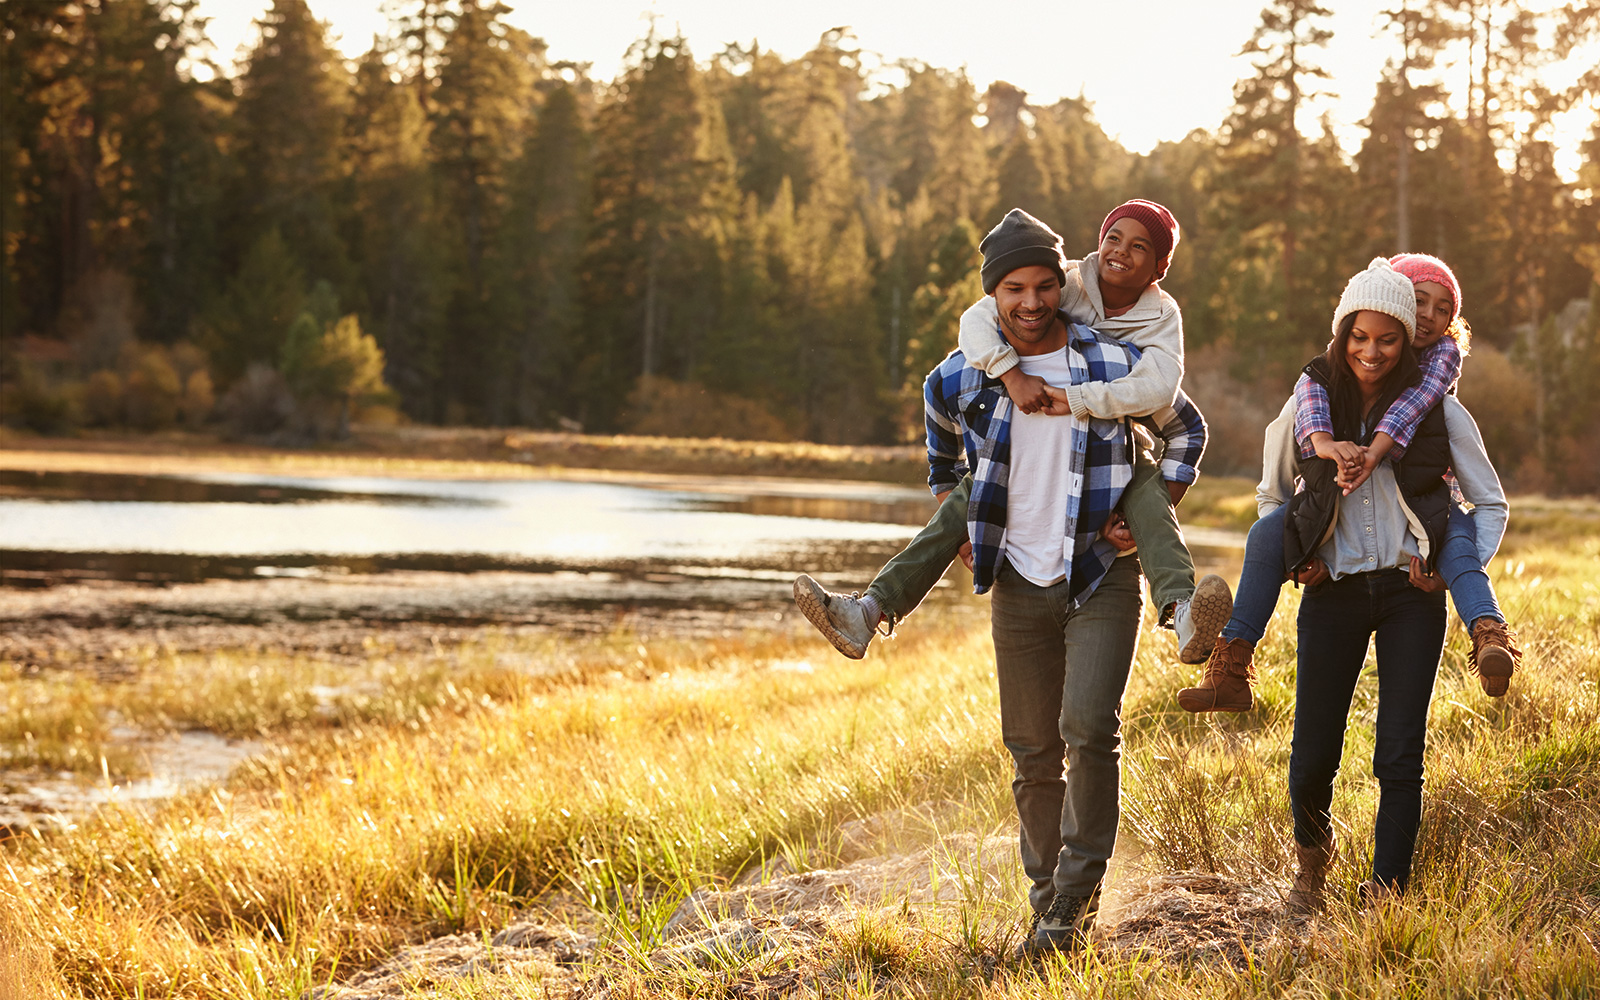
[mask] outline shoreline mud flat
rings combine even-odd
[[[114,581],[80,581],[36,589],[0,588],[0,658],[26,670],[67,667],[93,669],[115,677],[127,652],[151,647],[178,652],[261,648],[335,656],[358,653],[371,637],[401,651],[456,641],[484,630],[551,632],[564,635],[605,635],[622,629],[642,636],[715,637],[737,635],[754,628],[787,632],[810,628],[792,607],[792,571],[643,564],[616,570],[344,573],[317,568],[275,568],[252,579],[214,579],[160,586]],[[856,574],[818,572],[834,586],[846,587]],[[946,581],[933,599],[962,590]]]

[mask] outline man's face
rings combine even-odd
[[[1153,241],[1146,226],[1131,217],[1124,217],[1117,220],[1107,232],[1099,247],[1100,257],[1099,280],[1102,284],[1130,290],[1141,290],[1154,281],[1158,263]]]
[[[1055,270],[1042,265],[1032,265],[1009,272],[1001,280],[993,292],[1001,322],[1014,345],[1036,345],[1046,340],[1052,333],[1061,299],[1061,286]]]

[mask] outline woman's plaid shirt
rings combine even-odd
[[[955,487],[970,470],[974,480],[967,514],[969,538],[973,546],[974,592],[982,594],[992,587],[1003,553],[1010,454],[1010,424],[1013,406],[999,381],[968,365],[959,349],[950,354],[927,377],[924,389],[930,488],[939,495]],[[1066,574],[1075,606],[1087,599],[1111,565],[1118,551],[1098,533],[1132,478],[1133,442],[1128,421],[1056,417],[1071,421],[1069,475],[1078,488],[1069,500],[1066,537],[1072,541]],[[1200,413],[1179,389],[1173,406],[1138,420],[1166,443],[1161,472],[1166,480],[1193,483],[1206,440],[1206,425]],[[1113,381],[1128,374],[1141,354],[1136,347],[1110,338],[1086,326],[1069,324],[1069,363],[1074,385],[1092,381]]]

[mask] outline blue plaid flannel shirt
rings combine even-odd
[[[974,481],[967,513],[969,539],[973,547],[975,593],[983,594],[993,585],[1003,552],[1010,453],[1010,424],[1013,408],[1001,382],[968,365],[959,349],[948,355],[927,377],[924,388],[930,487],[936,495],[954,488],[971,468]],[[1074,540],[1066,573],[1075,607],[1086,601],[1117,557],[1117,550],[1098,533],[1132,478],[1133,437],[1127,421],[1092,418],[1075,428],[1070,438],[1073,454],[1068,468],[1083,483],[1081,493],[1069,499],[1067,537]],[[1161,472],[1167,480],[1194,483],[1208,433],[1202,416],[1180,389],[1171,407],[1138,419],[1166,443]],[[1110,338],[1086,326],[1069,324],[1069,363],[1073,384],[1113,380],[1127,375],[1141,354],[1136,347]]]

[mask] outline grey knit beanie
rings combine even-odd
[[[979,248],[984,256],[980,274],[985,294],[992,294],[1006,274],[1023,267],[1040,265],[1052,268],[1061,282],[1065,284],[1065,260],[1062,249],[1062,238],[1041,221],[1019,208],[1013,208],[982,240]]]
[[[1349,314],[1364,310],[1374,311],[1394,317],[1403,324],[1409,342],[1415,343],[1415,293],[1411,280],[1397,271],[1387,258],[1375,257],[1366,269],[1349,279],[1333,317],[1332,328],[1336,337],[1342,320]]]

